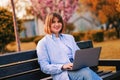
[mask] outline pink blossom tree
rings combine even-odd
[[[32,6],[32,13],[42,20],[44,22],[46,15],[51,12],[55,12],[60,13],[63,18],[66,24],[76,9],[78,4],[78,0],[31,0],[33,8]]]

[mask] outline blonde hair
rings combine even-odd
[[[57,13],[51,13],[49,14],[48,14],[46,18],[45,23],[44,29],[45,33],[50,34],[52,33],[50,28],[53,21],[53,18],[56,17],[57,17],[62,24],[62,28],[59,33],[62,33],[64,30],[64,23],[62,17]]]

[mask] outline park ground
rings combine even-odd
[[[120,39],[116,39],[118,40],[108,40],[103,42],[95,43],[94,41],[93,45],[94,43],[94,47],[96,47],[101,46],[102,48],[102,49],[100,57],[102,59],[120,59]]]

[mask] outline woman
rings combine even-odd
[[[53,80],[103,80],[100,77],[89,68],[84,68],[77,71],[69,71],[71,70],[73,65],[72,62],[74,59],[74,55],[75,51],[79,49],[73,37],[73,36],[67,34],[63,34],[64,28],[64,23],[61,16],[59,14],[55,13],[49,13],[46,18],[45,25],[44,29],[46,33],[47,33],[45,37],[40,40],[37,45],[37,51],[38,61],[40,65],[42,71],[47,74],[51,74]]]

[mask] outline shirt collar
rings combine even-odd
[[[51,34],[50,37],[54,40],[56,40],[57,39],[55,35],[56,34]],[[63,35],[61,34],[59,34],[59,38],[61,39]]]

